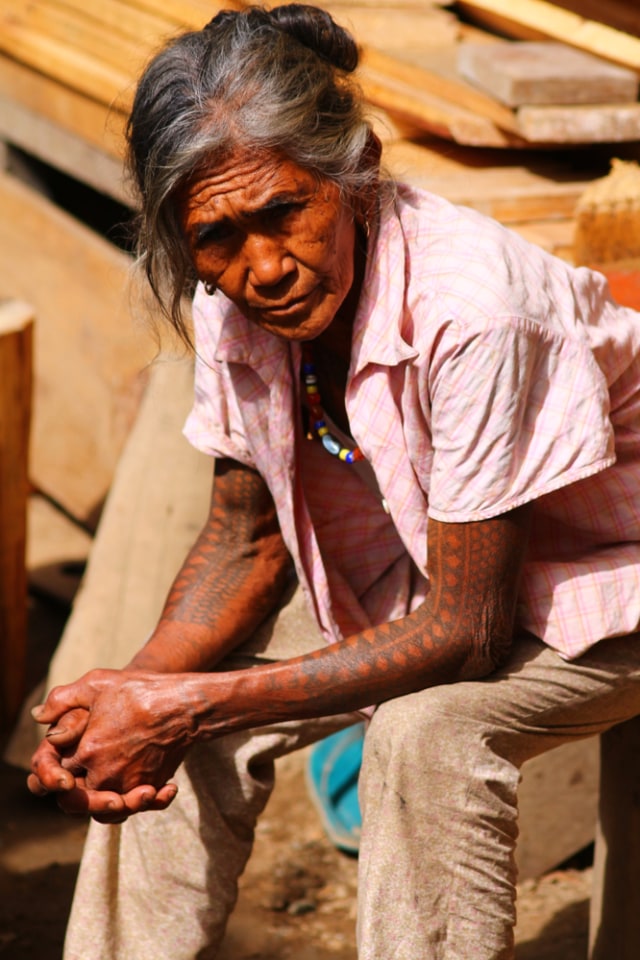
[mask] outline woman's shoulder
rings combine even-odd
[[[546,322],[557,312],[571,312],[569,323],[575,323],[576,290],[581,284],[579,275],[571,265],[526,240],[511,229],[474,209],[454,203],[427,190],[401,184],[397,191],[396,211],[405,248],[407,288],[407,303],[427,308],[435,316],[462,321],[504,317]]]

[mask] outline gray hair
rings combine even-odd
[[[362,161],[372,129],[365,117],[361,91],[348,78],[359,62],[356,41],[322,9],[294,3],[268,11],[261,7],[221,12],[202,30],[186,33],[170,41],[149,63],[138,85],[128,125],[128,166],[140,200],[137,235],[139,261],[162,310],[185,342],[190,343],[181,308],[184,294],[192,292],[196,279],[178,219],[179,189],[202,167],[225,157],[236,147],[279,151],[297,164],[337,184],[345,201],[350,203],[378,179],[377,166]]]

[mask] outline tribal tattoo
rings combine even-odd
[[[272,498],[263,480],[255,471],[228,460],[217,460],[209,517],[201,533],[186,559],[171,589],[156,632],[131,664],[137,668],[176,672],[193,671],[213,666],[225,653],[248,637],[278,603],[291,572],[291,561],[281,536]]]
[[[530,507],[523,507],[495,519],[463,524],[447,524],[429,520],[428,569],[431,589],[424,603],[410,615],[365,631],[304,656],[235,673],[210,675],[189,685],[193,703],[198,702],[198,736],[204,738],[279,721],[348,712],[439,684],[484,677],[505,661],[511,645],[518,586],[525,554],[530,520]]]

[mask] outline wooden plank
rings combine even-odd
[[[529,143],[554,144],[620,143],[640,140],[640,103],[633,104],[586,106],[558,106],[535,107],[524,106],[517,109],[518,128]]]
[[[8,175],[0,176],[0,257],[4,266],[0,278],[0,296],[12,296],[31,301],[38,318],[35,340],[35,374],[31,458],[32,482],[80,520],[89,524],[109,488],[118,459],[136,413],[145,380],[144,367],[155,352],[155,345],[140,320],[135,320],[130,257]]]
[[[59,510],[45,498],[33,493],[29,498],[27,508],[27,542],[26,563],[29,588],[40,595],[49,597],[70,608],[79,587],[94,538],[89,533]]]
[[[112,157],[119,160],[123,156],[125,117],[121,112],[89,99],[77,91],[6,56],[0,56],[0,94],[5,100],[21,106]]]
[[[384,144],[383,161],[392,176],[433,192],[453,202],[472,207],[506,224],[525,221],[572,218],[577,204],[586,188],[600,169],[595,166],[578,174],[571,166],[564,166],[560,163],[535,163],[527,154],[517,163],[513,153],[502,152],[498,154],[446,145],[438,146],[433,140],[430,146],[402,140]]]
[[[636,101],[638,94],[638,76],[634,71],[619,67],[592,55],[557,42],[525,42],[498,42],[494,44],[463,43],[458,45],[458,69],[462,75],[510,107],[523,105],[592,104],[617,104]]]
[[[502,147],[524,145],[526,140],[499,127],[487,118],[456,106],[449,101],[373,69],[365,64],[358,71],[358,78],[366,98],[372,103],[422,129],[462,144],[477,146]]]
[[[589,960],[637,960],[640,937],[640,789],[640,767],[637,761],[640,754],[640,717],[614,727],[602,735],[599,815],[594,866],[594,883],[589,926]]]
[[[161,39],[174,34],[178,28],[172,21],[162,14],[160,9],[153,11],[143,9],[125,0],[98,0],[90,5],[84,0],[53,0],[52,8],[58,7],[63,11],[74,11],[80,22],[84,21],[97,27],[102,31],[106,31],[108,36],[121,36],[130,40],[152,45],[159,43]]]
[[[522,780],[519,791],[519,832],[516,854],[519,881],[538,876],[556,866],[589,844],[594,837],[598,804],[599,770],[599,754],[597,737],[563,745],[524,763],[522,770]],[[615,956],[617,960],[617,954],[611,953],[608,960]]]
[[[130,81],[129,75],[94,57],[84,50],[71,48],[64,40],[33,31],[22,17],[13,18],[5,6],[8,0],[0,0],[0,51],[36,70],[107,106],[116,103],[125,111],[129,108],[131,95],[126,89]]]
[[[640,10],[635,0],[584,0],[554,0],[555,5],[578,14],[582,17],[603,23],[619,31],[640,37]]]
[[[109,25],[117,20],[119,8],[113,0],[104,0],[96,7],[70,0],[73,6],[54,0],[0,0],[0,52],[108,107],[115,106],[126,114],[130,108],[132,93],[132,82],[154,50],[179,27],[187,27],[189,19],[197,20],[194,26],[203,26],[223,5],[179,0],[171,4],[136,3],[126,21],[126,29],[117,31]],[[136,14],[140,15],[141,33],[134,34]],[[237,4],[231,3],[223,6],[234,8]]]
[[[33,36],[47,39],[52,43],[62,44],[75,57],[90,58],[97,65],[102,65],[128,75],[144,62],[148,51],[149,41],[143,37],[137,42],[131,38],[103,27],[92,18],[78,10],[74,10],[53,0],[4,0],[0,0],[1,24],[8,34],[19,28],[22,36]],[[4,47],[7,54],[12,51]]]
[[[200,29],[204,26],[222,9],[241,9],[247,5],[240,0],[223,0],[223,2],[210,2],[210,0],[131,0],[130,5],[149,12],[154,13],[182,27],[188,27],[194,29]]]
[[[122,161],[96,148],[82,138],[68,132],[49,120],[23,107],[7,97],[0,95],[0,136],[7,142],[38,158],[121,203],[131,205],[131,198],[123,179]]]
[[[29,485],[28,470],[32,383],[33,309],[25,303],[11,300],[0,304],[0,697],[0,726],[6,730],[15,718],[25,693],[27,626],[26,523]]]
[[[429,4],[395,4],[387,2],[366,5],[352,2],[330,2],[320,4],[336,21],[350,31],[361,45],[378,49],[387,53],[391,52],[401,54],[411,51],[417,52],[454,44],[460,35],[461,27],[459,19],[451,12]]]
[[[182,427],[193,398],[193,361],[166,357],[154,365],[140,410],[119,462],[89,558],[87,570],[64,635],[51,665],[50,684],[70,681],[96,665],[122,667],[140,647],[157,622],[171,584],[207,516],[213,476],[213,459],[195,450],[182,435]]]
[[[431,50],[412,55],[405,53],[392,56],[381,51],[365,47],[362,51],[362,63],[378,73],[415,89],[432,94],[458,108],[464,109],[488,120],[496,126],[517,136],[519,131],[512,111],[464,81],[456,71],[458,45],[438,50]]]
[[[480,22],[518,39],[555,39],[635,70],[640,68],[640,39],[564,9],[546,0],[461,0],[458,4],[461,11]]]

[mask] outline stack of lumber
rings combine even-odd
[[[635,65],[640,64],[640,39],[617,28],[595,23],[542,0],[515,0],[451,5],[433,0],[331,0],[323,5],[341,22],[353,29],[363,49],[360,79],[385,146],[385,161],[392,174],[444,193],[449,199],[469,204],[510,223],[530,225],[548,221],[543,230],[534,229],[532,238],[564,256],[569,251],[568,231],[554,231],[589,180],[607,174],[612,142],[619,144],[616,154],[633,159],[640,139],[640,104],[632,102]],[[153,51],[167,38],[184,29],[201,27],[220,7],[240,6],[242,0],[212,3],[207,0],[100,0],[88,7],[82,0],[0,0],[0,137],[123,203],[130,202],[122,176],[123,133],[136,76]],[[512,105],[464,73],[465,53],[486,46],[512,48],[519,45],[478,25],[483,14],[496,16],[507,6],[511,23],[531,34],[532,10],[537,14],[535,38],[547,41],[565,37],[581,52],[607,59],[592,65],[596,87],[602,87],[606,67],[624,70],[625,93],[613,89],[610,95],[627,97],[625,103]],[[593,143],[593,153],[575,155],[575,146]],[[546,82],[553,87],[553,56]],[[574,18],[568,33],[563,17]]]
[[[520,46],[461,20],[457,14],[432,0],[408,0],[372,6],[363,0],[322,4],[341,22],[353,29],[364,50],[359,77],[369,102],[387,112],[400,126],[401,133],[430,134],[464,145],[497,148],[529,148],[540,145],[640,140],[640,117],[635,70],[640,68],[640,39],[615,28],[593,22],[542,0],[487,0],[455,6],[467,16],[518,25],[526,35],[568,43],[590,59],[576,64],[573,91],[583,90],[583,96],[565,101],[556,71],[571,72],[566,52],[553,47],[538,65],[549,96],[544,104],[510,104],[475,79],[470,60],[480,61],[484,44],[493,45],[484,57],[496,67],[500,49]],[[136,76],[155,48],[180,29],[202,26],[222,5],[201,0],[101,0],[89,7],[81,0],[0,0],[0,94],[4,101],[0,132],[10,130],[10,121],[16,121],[14,138],[28,122],[24,110],[57,128],[58,139],[66,133],[118,162],[122,151],[122,135]],[[530,71],[530,55],[510,49],[511,61],[521,59],[521,71]],[[584,103],[584,73],[592,78],[587,90],[600,91],[595,100]],[[122,186],[111,184],[110,191],[123,196]],[[224,6],[239,7],[242,0],[233,0]],[[560,99],[552,99],[555,82]]]
[[[603,6],[616,15],[612,23],[594,22],[603,5],[595,2],[552,4],[538,0],[487,0],[454,4],[432,0],[327,0],[326,9],[354,32],[363,50],[359,75],[391,174],[495,217],[557,255],[573,258],[574,209],[588,184],[608,174],[612,156],[634,161],[639,153],[637,139],[626,142],[638,112],[636,67],[640,64],[639,15],[621,0]],[[36,313],[31,476],[35,489],[45,495],[31,528],[42,530],[41,514],[52,501],[90,534],[107,492],[146,383],[145,368],[156,348],[138,322],[128,294],[130,258],[23,183],[5,174],[0,177],[0,250],[4,266],[0,296],[28,301]],[[0,0],[0,164],[20,149],[110,197],[131,205],[122,173],[124,131],[136,78],[146,61],[166,39],[187,28],[200,28],[222,7],[240,7],[244,0],[95,0]],[[544,61],[537,90],[547,90],[547,102],[532,104],[504,68],[500,77],[488,76],[486,50],[493,65],[515,52],[515,64],[527,64],[520,43],[569,41],[577,53],[599,56],[589,72],[571,76],[573,88],[605,102],[562,105],[565,126],[556,124],[556,147],[548,149],[549,134],[536,133],[534,121],[559,108],[552,95],[559,82],[553,59]],[[596,117],[609,116],[612,97],[627,100],[605,144]],[[567,115],[592,111],[581,137],[567,136]],[[55,549],[36,550],[42,568],[53,564]]]
[[[494,216],[552,252],[572,259],[575,207],[589,183],[608,174],[614,156],[632,162],[640,156],[637,91],[640,62],[640,17],[627,2],[516,0],[481,0],[454,4],[435,0],[329,0],[323,6],[354,32],[363,49],[359,75],[376,129],[384,143],[384,164],[391,174]],[[145,367],[157,348],[139,324],[127,290],[131,259],[15,177],[0,175],[0,250],[5,268],[0,283],[0,296],[28,301],[36,313],[31,478],[35,488],[91,533],[146,385]],[[166,39],[187,28],[200,28],[222,7],[242,7],[243,0],[81,0],[0,0],[0,163],[10,164],[16,147],[127,206],[131,203],[122,174],[124,131],[136,78],[146,61]],[[584,73],[584,63],[567,79],[567,59],[538,49],[540,72],[535,98],[506,67],[507,60],[529,75],[532,43],[568,42],[577,54],[597,56]],[[568,116],[586,116],[579,135],[569,133]],[[551,134],[541,121],[560,109],[562,117]],[[558,103],[558,89],[572,90],[573,103]],[[53,558],[44,550],[43,567]]]
[[[27,625],[26,526],[28,490],[28,457],[32,372],[33,315],[29,305],[15,301],[0,301],[0,728],[14,718],[19,706],[26,675],[25,641]]]

